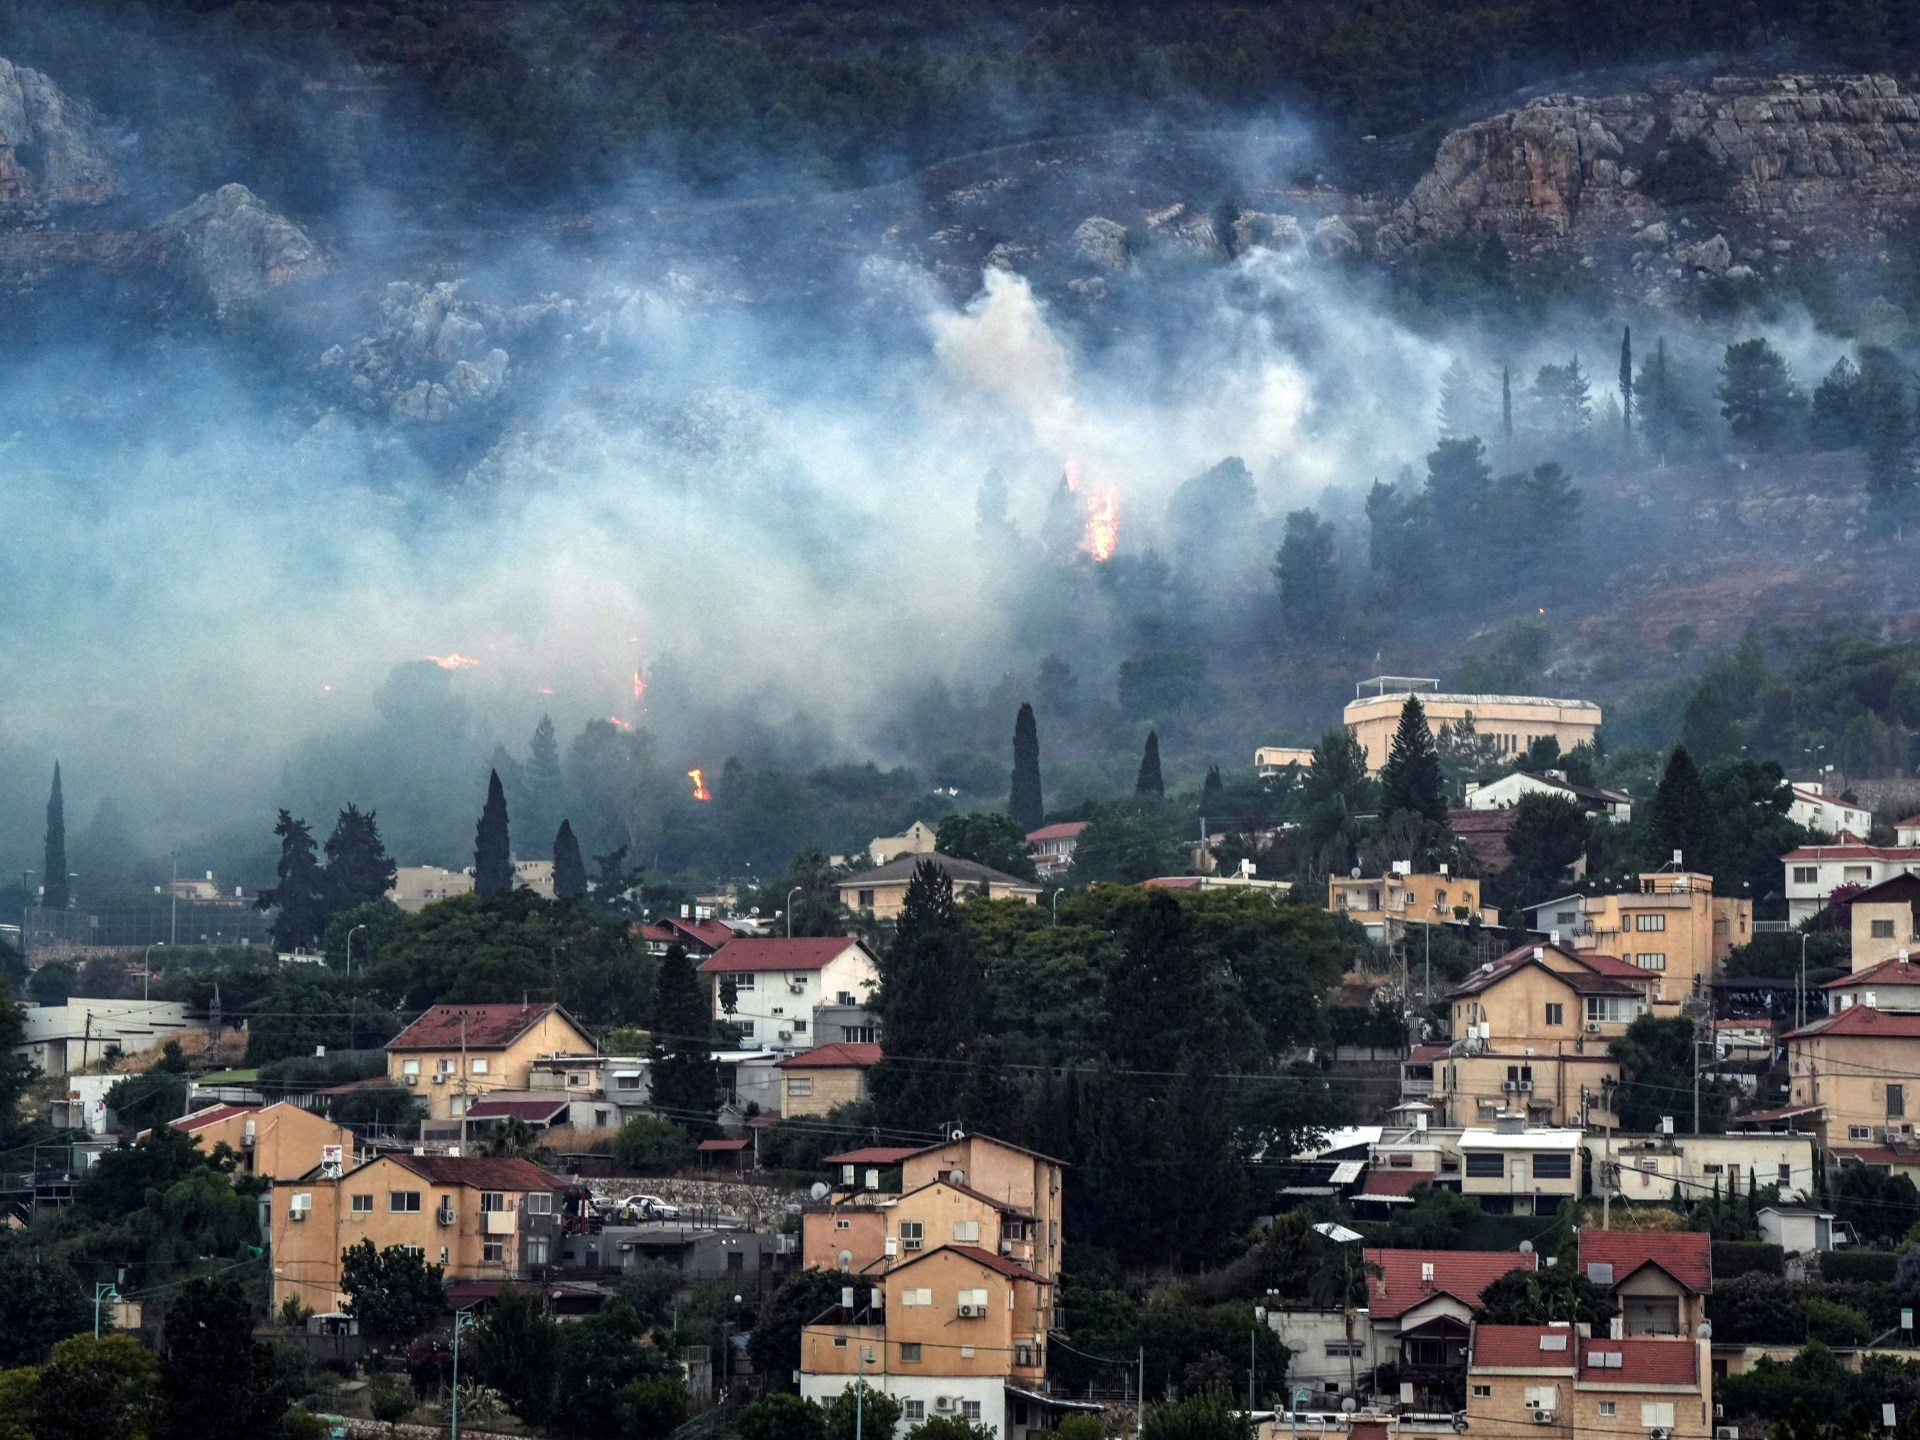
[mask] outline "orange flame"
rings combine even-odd
[[[637,699],[643,697],[647,689],[647,685],[639,669],[634,669],[632,676],[632,686],[633,696]]]
[[[705,785],[702,768],[694,768],[685,773],[693,782],[692,800],[704,802],[711,800],[711,793]]]
[[[629,732],[632,728],[631,724],[618,716],[608,716],[608,723],[620,730]]]
[[[443,656],[429,654],[425,658],[444,670],[451,671],[479,665],[478,659],[465,656],[456,651]]]
[[[1118,512],[1117,492],[1111,487],[1103,492],[1086,496],[1087,519],[1085,535],[1081,548],[1087,551],[1098,562],[1105,562],[1113,554],[1118,538]]]

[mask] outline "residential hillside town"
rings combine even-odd
[[[270,928],[258,945],[88,944],[79,897],[37,896],[5,957],[6,1141],[0,1176],[0,1419],[113,1386],[208,1385],[212,1418],[272,1410],[270,1435],[415,1422],[565,1435],[823,1440],[924,1431],[953,1440],[1158,1436],[1643,1435],[1649,1440],[1757,1440],[1861,1407],[1875,1425],[1919,1398],[1920,815],[1885,813],[1832,777],[1671,748],[1642,785],[1607,770],[1601,707],[1580,699],[1442,691],[1434,680],[1376,677],[1312,747],[1263,747],[1232,784],[1213,771],[1190,833],[1148,736],[1134,804],[1068,819],[1050,810],[1031,711],[1015,723],[1007,806],[916,820],[841,857],[807,849],[780,875],[682,891],[607,855],[589,873],[564,816],[549,856],[527,857],[496,774],[481,800],[471,869],[397,864],[372,812],[348,805],[325,841],[282,811],[276,886],[249,898]],[[1246,792],[1272,801],[1255,824],[1208,828]],[[203,908],[235,900],[215,881],[161,898]],[[56,781],[47,863],[63,865]]]

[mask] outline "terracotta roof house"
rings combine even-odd
[[[1690,1336],[1704,1317],[1704,1298],[1712,1289],[1711,1237],[1703,1232],[1616,1231],[1588,1227],[1579,1233],[1579,1272],[1616,1301],[1627,1335]]]

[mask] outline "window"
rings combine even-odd
[[[1587,1020],[1592,1023],[1611,1022],[1628,1022],[1634,1018],[1639,1008],[1637,1003],[1626,997],[1612,996],[1588,996],[1586,1000],[1585,1011]]]
[[[1577,912],[1569,910],[1557,912],[1555,917],[1557,925],[1570,926],[1574,924],[1577,918]]]
[[[468,1106],[468,1098],[464,1095],[449,1096],[449,1115],[453,1118],[457,1118],[465,1114]]]
[[[726,1269],[731,1272],[744,1270],[744,1252],[738,1249],[728,1250],[726,1257],[727,1262]]]
[[[742,1039],[750,1039],[754,1037],[755,1031],[755,1025],[753,1021],[749,1020],[739,1020],[734,1022],[738,1027]]]
[[[1778,1165],[1777,1172],[1777,1183],[1784,1189],[1790,1187],[1792,1183],[1792,1168],[1790,1163],[1783,1162]]]
[[[962,1402],[963,1418],[971,1422],[976,1422],[980,1420],[982,1415],[982,1405],[980,1401],[967,1400]]]
[[[959,1350],[960,1357],[963,1359],[970,1359],[975,1358],[977,1352],[975,1346],[969,1345],[962,1345]]]
[[[1530,1409],[1552,1410],[1556,1408],[1557,1396],[1557,1387],[1551,1386],[1530,1385],[1525,1387],[1525,1406]]]
[[[443,1075],[449,1075],[455,1072],[456,1062],[453,1057],[440,1057],[436,1062],[436,1071]]]
[[[858,903],[857,908],[870,910],[874,908],[875,902],[875,891],[871,889],[860,889],[858,893]]]
[[[416,1057],[402,1061],[402,1075],[416,1077],[420,1074],[420,1061]]]
[[[900,1358],[903,1363],[919,1363],[922,1358],[922,1347],[920,1343],[902,1343],[900,1347]]]
[[[926,1307],[932,1305],[932,1292],[930,1288],[905,1289],[901,1293],[901,1306],[906,1307]]]
[[[1533,1157],[1533,1176],[1535,1180],[1550,1179],[1572,1179],[1572,1156],[1568,1154],[1538,1154]]]
[[[1797,884],[1818,884],[1818,871],[1817,866],[1795,866],[1793,870],[1793,881]]]
[[[875,1043],[876,1032],[874,1026],[840,1026],[840,1037],[843,1042],[849,1043],[870,1044]]]
[[[925,1402],[921,1400],[906,1400],[903,1405],[903,1417],[906,1421],[915,1422],[923,1421],[925,1417]]]
[[[488,1058],[483,1056],[478,1056],[470,1058],[469,1073],[475,1075],[483,1075],[488,1073]]]
[[[1634,929],[1639,932],[1663,932],[1666,928],[1666,915],[1657,914],[1637,914],[1635,918]]]
[[[1499,1153],[1471,1152],[1465,1156],[1465,1173],[1468,1178],[1500,1179],[1505,1177],[1505,1157]]]
[[[502,1240],[497,1238],[488,1238],[483,1241],[483,1262],[493,1264],[503,1263],[504,1258],[504,1244]]]
[[[850,1230],[851,1226],[851,1220],[844,1218],[837,1218],[834,1223],[835,1230]]]
[[[1904,1118],[1904,1083],[1887,1083],[1886,1088],[1886,1113],[1889,1118]]]
[[[1671,1428],[1674,1424],[1675,1407],[1672,1402],[1641,1402],[1642,1428]]]
[[[956,1296],[957,1306],[962,1310],[984,1315],[988,1302],[988,1291],[982,1288],[960,1289]]]
[[[848,1336],[840,1335],[833,1336],[833,1346],[836,1348],[847,1348],[849,1344]]]
[[[1617,1416],[1617,1401],[1599,1401],[1597,1407],[1598,1415],[1602,1418],[1612,1418]]]
[[[640,1086],[640,1077],[636,1074],[620,1074],[615,1076],[615,1090],[638,1090]]]
[[[1635,964],[1641,969],[1651,971],[1664,971],[1666,967],[1666,955],[1662,953],[1640,953],[1635,956]]]
[[[856,1002],[852,992],[841,991],[836,993],[836,1005],[852,1007]]]
[[[533,1192],[526,1195],[523,1208],[525,1213],[533,1215],[551,1215],[553,1198],[551,1192]]]
[[[1894,935],[1894,923],[1891,919],[1885,920],[1871,920],[1871,937],[1877,939],[1892,939]]]
[[[1489,1384],[1474,1384],[1471,1388],[1473,1398],[1491,1398],[1493,1387]]]
[[[790,1076],[787,1081],[787,1095],[791,1098],[797,1098],[811,1096],[813,1089],[812,1077]]]
[[[1843,869],[1843,878],[1846,883],[1870,884],[1872,880],[1872,867],[1868,865],[1845,865]]]
[[[1325,1342],[1325,1355],[1330,1358],[1362,1357],[1364,1353],[1364,1343],[1359,1341],[1338,1340]]]
[[[546,1266],[549,1262],[550,1250],[550,1238],[542,1234],[527,1237],[523,1246],[524,1263],[530,1267]]]
[[[1027,1368],[1039,1368],[1041,1364],[1040,1346],[1029,1342],[1016,1342],[1014,1349],[1014,1363],[1016,1367]]]
[[[1718,1175],[1724,1173],[1724,1165],[1717,1163],[1708,1163],[1703,1166],[1703,1173],[1710,1175]]]
[[[1848,1136],[1850,1140],[1857,1140],[1864,1141],[1871,1138],[1871,1127],[1859,1125],[1849,1125],[1848,1130]]]
[[[350,1211],[354,1214],[371,1214],[374,1209],[374,1196],[370,1193],[365,1194],[355,1194],[350,1197]]]
[[[755,986],[755,976],[753,972],[733,972],[723,978],[732,980],[737,991],[743,992],[753,990]]]
[[[797,1019],[792,1022],[792,1028],[795,1034],[805,1034],[808,1030],[808,1021],[801,1019]]]
[[[898,1228],[902,1251],[916,1251],[922,1249],[924,1242],[924,1226],[922,1222],[914,1221],[900,1221]]]
[[[482,1213],[504,1213],[509,1209],[504,1192],[482,1192],[480,1208]]]
[[[1558,1027],[1565,1024],[1564,1003],[1550,1003],[1545,1004],[1545,1023],[1551,1027]]]
[[[389,1213],[418,1213],[421,1208],[421,1194],[416,1191],[396,1191],[389,1194]]]
[[[980,1229],[978,1221],[955,1221],[953,1227],[953,1236],[955,1244],[978,1244]]]

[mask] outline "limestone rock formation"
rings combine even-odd
[[[42,74],[0,58],[0,213],[35,212],[65,206],[102,203],[117,194],[118,180],[107,140],[97,117],[88,105],[68,96]]]
[[[1244,211],[1235,216],[1232,227],[1232,250],[1237,255],[1255,248],[1289,250],[1302,248],[1306,241],[1298,221],[1292,215]]]
[[[1661,219],[1667,208],[1648,188],[1647,176],[1683,144],[1696,141],[1717,170],[1726,196],[1711,203],[1773,240],[1812,237],[1831,245],[1867,242],[1871,234],[1920,207],[1920,102],[1889,76],[1720,77],[1695,90],[1656,83],[1645,91],[1601,97],[1547,96],[1453,132],[1443,141],[1433,166],[1380,229],[1375,247],[1387,254],[1455,233],[1495,234],[1518,251],[1578,248],[1638,231],[1642,250],[1663,248],[1668,232]],[[1728,267],[1693,259],[1693,268],[1718,274]]]
[[[1072,244],[1077,255],[1109,270],[1118,271],[1126,269],[1130,263],[1126,226],[1109,218],[1094,216],[1083,220],[1072,233]]]
[[[1357,234],[1349,224],[1338,216],[1328,215],[1316,222],[1313,232],[1313,243],[1320,252],[1329,256],[1339,257],[1358,253],[1362,245]]]
[[[270,208],[246,186],[232,182],[164,218],[151,236],[157,262],[163,267],[178,267],[200,285],[223,314],[286,284],[322,274],[328,266],[318,247],[300,227]]]

